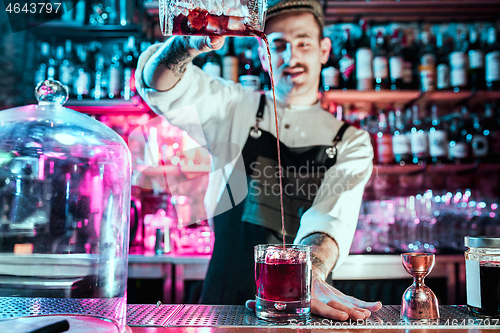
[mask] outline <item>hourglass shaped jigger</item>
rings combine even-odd
[[[407,288],[402,297],[401,313],[400,315],[402,319],[439,319],[439,311],[437,298],[430,288],[424,284],[424,278],[429,274],[433,267],[435,262],[435,258],[434,254],[415,253],[405,253],[401,255],[404,268],[414,279],[413,284]]]

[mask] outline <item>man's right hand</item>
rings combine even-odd
[[[225,36],[173,36],[166,41],[162,46],[157,49],[155,53],[146,60],[143,72],[143,80],[146,86],[161,91],[167,91],[174,87],[181,78],[188,64],[197,56],[202,53],[220,49],[224,44]],[[139,67],[141,64],[141,57],[139,60]]]
[[[188,41],[189,48],[202,52],[208,52],[221,49],[224,46],[225,36],[184,36]]]

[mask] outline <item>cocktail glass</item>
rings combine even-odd
[[[290,322],[307,321],[310,315],[311,293],[311,246],[307,245],[297,245],[268,244],[254,246],[256,294],[256,314],[259,318],[272,321],[285,322]]]

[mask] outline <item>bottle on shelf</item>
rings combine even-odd
[[[431,38],[430,31],[423,31],[421,34],[421,50],[419,70],[420,76],[420,90],[424,92],[430,91],[434,91],[436,88],[436,52],[433,44]]]
[[[480,120],[479,115],[475,114],[473,116],[473,126],[471,142],[472,153],[472,157],[474,160],[479,162],[484,161],[488,158],[489,150],[489,139],[488,141],[489,132],[484,131],[482,122]]]
[[[420,61],[419,58],[419,53],[416,47],[415,42],[415,30],[407,30],[403,33],[401,42],[403,47],[402,51],[404,60],[403,79],[403,84],[406,89],[415,90],[419,90],[420,78],[419,67],[418,65]]]
[[[222,69],[221,65],[220,56],[214,51],[212,51],[208,53],[206,57],[206,61],[202,68],[203,70],[204,71],[213,77],[218,78],[216,77],[221,77],[222,73]]]
[[[496,163],[500,162],[500,118],[498,112],[495,116],[493,105],[492,103],[486,103],[485,106],[484,117],[483,121],[484,127],[484,132],[489,139],[488,146],[489,144],[489,155],[486,162]]]
[[[139,53],[136,47],[135,38],[131,35],[126,42],[123,47],[123,57],[122,61],[124,69],[123,78],[123,88],[121,93],[123,100],[130,100],[134,96],[136,92],[135,85],[135,70],[136,70]]]
[[[377,163],[383,165],[394,164],[394,157],[392,143],[392,134],[390,128],[388,124],[387,117],[384,110],[380,110],[378,117],[378,127],[375,140],[376,144],[377,159]]]
[[[105,75],[105,58],[101,53],[97,53],[95,57],[95,65],[94,78],[93,83],[94,81],[94,87],[91,92],[91,97],[97,101],[101,99],[106,97],[107,95],[105,84],[106,80]]]
[[[89,97],[91,79],[90,74],[87,70],[88,66],[87,61],[87,50],[84,46],[79,44],[77,47],[77,67],[74,85],[74,95],[76,95],[77,100],[81,100]]]
[[[450,126],[449,135],[449,159],[456,164],[467,163],[471,163],[471,143],[472,135],[470,132],[470,121],[467,107],[463,106],[461,112],[462,121],[460,123],[460,119],[456,117],[453,118]]]
[[[59,79],[62,83],[68,87],[68,91],[73,91],[73,77],[75,69],[73,62],[73,58],[72,41],[70,40],[65,40],[64,55],[59,68]]]
[[[485,90],[485,81],[484,52],[479,36],[480,32],[473,27],[469,34],[469,48],[468,52],[469,72],[469,82],[472,90]]]
[[[50,55],[50,44],[46,42],[42,42],[40,46],[40,53],[39,62],[36,68],[34,76],[34,82],[35,86],[40,82],[44,81],[47,77],[47,66]]]
[[[382,31],[378,31],[376,37],[375,49],[374,53],[373,64],[373,75],[375,83],[375,91],[385,90],[390,88],[389,64],[386,45],[384,36]]]
[[[434,104],[431,107],[431,124],[428,135],[429,139],[429,154],[431,162],[435,164],[440,164],[448,162],[448,143],[449,143],[446,130],[442,124],[440,119],[438,106]]]
[[[406,133],[407,131],[404,124],[402,112],[400,107],[396,107],[394,115],[395,117],[394,131],[392,133],[392,146],[395,162],[401,165],[404,165],[412,162],[412,157],[410,139]]]
[[[443,33],[437,33],[436,36],[436,45],[437,49],[436,62],[436,86],[438,90],[447,90],[451,88],[450,81],[450,76],[449,55],[450,51],[447,43],[444,43],[444,37]]]
[[[487,41],[488,45],[486,50],[485,63],[485,73],[486,89],[490,91],[495,90],[500,90],[500,43],[497,37],[497,32],[495,26],[488,28],[488,37]]]
[[[113,44],[113,49],[111,59],[111,63],[108,69],[108,98],[112,99],[115,98],[119,98],[121,90],[123,84],[122,81],[122,77],[123,65],[121,61],[122,56],[122,52],[120,49],[118,44]]]
[[[467,78],[468,68],[468,61],[467,57],[468,45],[466,33],[462,31],[458,33],[458,34],[454,49],[450,54],[450,84],[454,91],[457,92],[468,88],[468,82]]]
[[[397,28],[394,32],[390,42],[389,63],[390,87],[392,91],[396,91],[404,88],[404,82],[403,78],[404,70],[404,66],[403,47],[400,36],[401,32]]]
[[[356,65],[356,71],[357,91],[366,91],[373,90],[373,72],[372,68],[373,56],[373,52],[371,46],[370,38],[368,34],[368,28],[366,20],[361,20],[360,23],[362,31],[362,34],[358,42],[355,61]]]
[[[239,62],[240,69],[239,72],[239,81],[243,86],[250,87],[256,90],[260,89],[261,83],[261,79],[256,66],[254,66],[253,54],[252,50],[249,46],[241,55],[241,59]],[[268,73],[261,72],[265,75]]]
[[[321,72],[322,82],[322,87],[324,91],[328,91],[334,89],[339,89],[339,70],[336,66],[335,57],[334,52],[332,47],[327,63],[323,67]]]
[[[415,103],[412,107],[412,124],[410,137],[411,141],[412,161],[415,164],[421,164],[427,161],[428,155],[429,146],[428,139],[425,127],[419,106]]]
[[[338,65],[340,73],[339,80],[340,78],[340,87],[343,89],[356,89],[356,75],[355,52],[353,42],[349,29],[345,29],[343,32],[343,41],[341,49],[339,58]]]
[[[234,39],[233,37],[228,37],[227,40],[228,46],[228,50],[226,54],[222,59],[222,70],[223,78],[228,80],[232,80],[234,82],[238,82],[239,60],[236,54],[235,50]]]

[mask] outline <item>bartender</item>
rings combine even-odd
[[[140,56],[136,77],[138,90],[151,109],[163,116],[172,124],[184,130],[199,143],[207,146],[212,155],[213,170],[210,174],[205,200],[206,209],[215,233],[215,243],[202,294],[202,304],[242,304],[255,297],[253,246],[257,244],[281,243],[282,237],[277,146],[273,100],[270,92],[263,94],[230,81],[212,77],[191,63],[201,53],[221,49],[225,37],[173,36],[164,43],[151,46]],[[264,70],[274,69],[274,77],[281,152],[285,232],[287,242],[311,245],[313,266],[311,310],[313,314],[337,320],[365,319],[381,307],[380,302],[365,302],[343,294],[325,281],[333,268],[339,266],[347,257],[356,227],[364,188],[371,174],[373,153],[368,133],[338,120],[319,106],[318,94],[321,66],[327,62],[331,46],[331,39],[323,37],[324,18],[321,5],[316,0],[270,0],[264,32],[269,38],[272,63],[268,63],[265,45],[259,40],[259,54]],[[246,306],[254,308],[254,301],[249,301]]]

